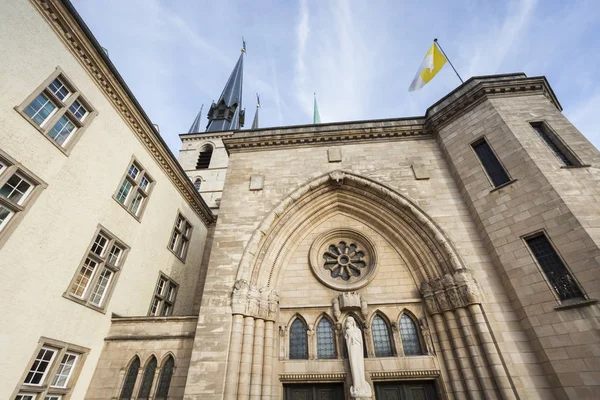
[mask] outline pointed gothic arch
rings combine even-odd
[[[413,356],[424,355],[424,347],[422,335],[419,327],[418,318],[409,310],[405,308],[400,314],[398,319],[398,323],[400,339],[404,355],[407,356]]]
[[[385,234],[389,242],[405,260],[417,287],[424,281],[430,281],[463,268],[463,264],[454,247],[439,226],[415,204],[405,197],[384,185],[359,175],[344,171],[334,171],[309,181],[301,186],[275,206],[255,231],[244,251],[239,266],[237,279],[247,281],[259,287],[277,288],[286,262],[285,258],[290,256],[290,252],[280,251],[285,248],[291,248],[323,218],[334,213],[344,213],[366,222],[374,229]]]
[[[122,385],[119,396],[119,399],[132,399],[136,383],[139,370],[141,364],[140,357],[136,354],[130,361],[126,367]]]
[[[288,359],[309,359],[308,329],[309,327],[305,319],[299,314],[295,314],[290,320],[288,325],[289,329],[288,336]]]
[[[160,365],[160,370],[158,378],[158,382],[156,387],[155,400],[166,400],[168,397],[170,389],[172,377],[173,377],[175,368],[175,355],[171,352],[169,352],[165,355],[164,355]]]
[[[373,346],[376,357],[388,357],[395,356],[397,353],[394,343],[392,331],[392,322],[382,310],[375,310],[371,316],[369,325],[372,332],[371,334],[373,342]]]
[[[138,393],[137,399],[142,400],[146,400],[150,398],[150,394],[154,383],[154,380],[158,363],[156,356],[153,353],[148,359],[144,367],[143,372],[142,378],[140,386]]]
[[[331,317],[325,313],[321,313],[317,318],[315,322],[316,350],[317,354],[317,359],[333,359],[337,358],[337,343],[335,331],[335,323]]]

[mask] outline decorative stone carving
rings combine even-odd
[[[365,321],[368,317],[368,304],[366,300],[361,295],[360,307],[361,305],[361,315]]]
[[[356,292],[346,292],[348,293],[343,293],[339,295],[340,303],[341,310],[356,309],[361,309],[361,296]]]
[[[247,298],[249,289],[249,285],[247,281],[243,280],[238,280],[234,285],[234,289],[232,295],[232,314],[245,314],[246,310],[247,302]]]
[[[479,289],[469,271],[464,268],[460,268],[453,274],[445,274],[443,279],[438,278],[434,279],[429,282],[422,282],[420,289],[421,294],[425,302],[427,310],[430,315],[442,311],[446,311],[456,309],[481,302],[481,297]]]
[[[343,171],[339,170],[335,170],[335,171],[330,172],[329,176],[336,184],[340,186],[343,185],[344,181],[344,179],[346,175]]]
[[[238,280],[234,285],[232,296],[232,314],[241,314],[247,316],[252,316],[258,318],[267,319],[273,321],[277,320],[277,315],[279,308],[279,293],[266,287],[261,288],[251,285],[246,280]]]
[[[350,396],[355,399],[372,399],[372,391],[370,386],[365,379],[365,372],[363,346],[363,342],[361,330],[357,326],[354,319],[351,315],[347,320],[345,330],[345,337],[352,379],[352,385],[350,388]]]
[[[431,287],[428,282],[423,281],[420,288],[421,294],[425,302],[426,308],[429,314],[432,315],[440,312],[439,311],[433,295],[433,291]]]
[[[338,297],[336,296],[332,301],[333,312],[333,316],[334,316],[336,322],[339,322],[341,317],[341,311]]]
[[[285,359],[286,340],[287,332],[287,326],[285,325],[280,325],[279,328],[279,359],[281,360]]]
[[[431,334],[428,323],[426,317],[425,319],[424,317],[419,319],[420,330],[424,340],[425,349],[424,349],[426,354],[430,355],[434,355],[435,353],[432,339]]]
[[[249,290],[248,293],[248,301],[247,312],[249,315],[258,316],[259,310],[260,294],[259,290],[256,286],[252,285],[251,285]]]
[[[327,286],[340,291],[346,291],[355,290],[366,285],[374,278],[376,269],[376,252],[374,243],[360,232],[352,229],[334,229],[320,235],[313,243],[309,252],[309,259],[312,270],[317,279]]]
[[[278,292],[277,291],[273,291],[269,294],[268,299],[268,312],[267,319],[273,321],[277,320],[277,314],[279,310],[279,303],[280,297]]]

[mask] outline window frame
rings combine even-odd
[[[394,338],[391,321],[380,311],[377,311],[372,315],[369,326],[371,339],[373,346],[373,353],[375,358],[396,357],[397,355],[397,351]],[[389,342],[390,348],[390,355],[378,355],[375,337],[375,321],[378,317],[381,319],[387,331],[387,338]]]
[[[45,337],[40,337],[32,356],[24,367],[24,372],[9,399],[15,399],[19,395],[33,395],[36,400],[45,399],[46,396],[59,396],[61,400],[69,400],[82,370],[90,349],[85,347]],[[39,353],[42,348],[53,350],[55,353],[39,385],[25,384],[25,380]],[[56,375],[63,358],[66,353],[78,356],[71,370],[64,387],[50,386]]]
[[[424,342],[422,338],[422,335],[418,320],[414,315],[407,310],[403,310],[400,315],[398,319],[398,334],[400,341],[403,356],[408,357],[414,357],[423,356],[427,355],[425,349]],[[402,322],[403,316],[409,319],[413,325],[415,330],[416,336],[416,340],[419,346],[420,353],[416,354],[407,354],[405,348],[405,343],[403,335]]]
[[[539,272],[548,286],[549,290],[557,302],[559,307],[580,303],[590,300],[589,297],[571,269],[562,256],[544,228],[521,236],[521,238],[525,247],[529,253]],[[539,236],[544,236],[562,263],[566,271],[570,276],[582,295],[583,296],[569,299],[562,300],[559,294],[553,285],[533,251],[529,245],[528,240]]]
[[[304,361],[309,360],[311,356],[310,352],[309,335],[309,326],[305,320],[300,315],[296,315],[289,324],[287,342],[287,348],[288,350],[287,355],[287,359],[291,361],[297,360],[300,361]],[[292,329],[297,320],[302,325],[305,330],[303,335],[306,349],[306,353],[305,357],[292,357]]]
[[[48,186],[45,182],[6,153],[0,149],[0,164],[4,165],[0,169],[0,189],[15,174],[23,178],[32,185],[25,196],[17,202],[8,199],[0,195],[0,206],[12,212],[11,216],[3,222],[0,228],[0,249],[11,235],[44,189]]]
[[[481,167],[491,186],[492,186],[492,191],[506,186],[516,181],[510,174],[508,170],[498,155],[488,139],[485,135],[483,135],[470,142],[469,146],[475,157],[478,163]],[[506,175],[507,177],[507,181],[497,185],[494,183],[487,169],[475,149],[475,145],[476,146],[483,142],[487,143],[487,144],[496,160]]]
[[[214,153],[214,151],[216,147],[213,143],[209,142],[204,142],[201,147],[200,145],[200,150],[196,159],[196,163],[195,170],[205,170],[210,169],[210,165],[212,161],[212,157]],[[204,154],[209,153],[209,152],[207,151],[203,151],[203,149],[210,149],[210,152],[209,156],[208,157],[208,163],[203,163],[207,165],[205,166],[200,165],[201,158]],[[202,160],[203,162],[206,160]]]
[[[156,282],[147,315],[150,317],[165,317],[172,316],[174,307],[176,301],[179,288],[179,284],[172,279],[163,272],[159,270],[159,275]],[[165,285],[161,294],[158,294],[157,291],[159,284],[161,280],[165,282]],[[175,287],[173,297],[170,301],[168,298],[168,291],[171,286]],[[153,306],[156,300],[158,300],[157,313],[153,315]],[[169,305],[171,311],[166,314],[168,315],[163,315],[165,305]]]
[[[68,156],[85,131],[98,113],[77,87],[68,77],[64,70],[58,65],[54,72],[45,80],[19,105],[14,107],[15,110],[59,150],[64,154]],[[25,111],[38,96],[42,94],[55,104],[55,109],[39,124],[30,117]],[[75,129],[63,144],[59,144],[55,139],[50,136],[50,133],[64,115],[74,124]],[[48,86],[58,78],[61,82],[70,92],[64,99],[60,99]],[[87,111],[83,118],[79,119],[70,109],[74,102],[78,101]]]
[[[527,121],[531,129],[535,132],[536,136],[553,155],[555,157],[559,160],[562,168],[577,168],[586,166],[576,154],[560,136],[550,125],[546,120],[532,120]],[[543,131],[546,136],[559,151],[572,165],[567,165],[562,159],[546,141],[536,129],[537,126]]]
[[[115,288],[122,269],[127,257],[130,247],[99,223],[81,260],[78,264],[74,274],[68,286],[63,294],[63,297],[92,309],[101,313],[105,313]],[[88,259],[93,260],[96,264],[80,297],[72,292],[73,287],[78,279],[83,266]],[[100,280],[101,276],[107,270],[112,273],[110,280],[105,286],[100,305],[93,303],[92,298]],[[99,235],[105,236],[108,240],[105,246],[103,253],[99,255],[92,250]],[[109,261],[113,246],[119,247],[121,252],[116,265]]]
[[[172,230],[167,243],[167,249],[173,253],[180,261],[185,262],[189,249],[189,247],[194,229],[188,219],[184,216],[182,212],[178,210]],[[188,243],[183,250],[183,254],[180,254],[182,249],[182,238],[186,239],[185,243]],[[178,222],[181,217],[184,224],[183,229],[178,226]],[[171,245],[175,233],[179,234],[172,245]],[[185,234],[187,231],[187,235]]]
[[[153,177],[149,174],[147,170],[139,161],[135,156],[132,156],[120,180],[115,192],[112,197],[124,209],[134,218],[140,223],[151,194],[156,182]],[[130,183],[130,188],[126,198],[123,203],[119,198],[119,193],[121,189],[126,181]],[[137,213],[134,213],[131,209],[131,207],[133,200],[139,193],[143,198],[142,204],[138,206]],[[134,165],[138,170],[135,178],[131,177],[129,172]],[[141,183],[144,178],[148,181],[148,183],[145,189],[141,187]]]
[[[338,359],[339,357],[337,349],[337,342],[335,324],[325,313],[316,322],[314,330],[316,357],[317,360],[327,360]],[[325,320],[330,324],[332,337],[333,341],[333,357],[321,357],[319,353],[319,327],[323,320]]]

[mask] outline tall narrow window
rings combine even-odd
[[[326,318],[322,318],[317,326],[317,351],[318,359],[336,359],[335,341],[333,327],[330,321]]]
[[[574,155],[560,139],[557,135],[553,132],[542,122],[531,123],[531,125],[534,130],[559,160],[566,166],[575,166],[580,164],[576,157]]]
[[[128,247],[107,230],[99,226],[89,247],[65,295],[68,298],[75,301],[97,310],[104,310],[111,294],[124,261]]]
[[[418,331],[415,322],[407,314],[402,314],[400,321],[400,333],[402,344],[404,351],[404,355],[408,356],[419,355],[423,354],[420,341]]]
[[[169,250],[171,250],[177,257],[183,261],[185,261],[190,240],[192,231],[192,226],[183,215],[179,213],[176,219],[175,223],[168,245]]]
[[[75,377],[81,369],[85,355],[89,349],[48,338],[41,338],[39,344],[22,380],[17,387],[15,400],[48,400],[53,399],[58,400],[69,396],[75,384]]]
[[[167,316],[171,315],[176,297],[178,287],[177,283],[164,274],[160,273],[154,293],[149,312],[149,316]]]
[[[392,344],[391,343],[390,333],[388,325],[384,319],[379,315],[375,315],[372,322],[372,332],[375,354],[376,357],[388,357],[393,356]]]
[[[136,355],[128,368],[121,391],[118,399],[128,400],[132,398],[137,378],[138,373],[140,366],[140,360]]]
[[[484,169],[495,187],[499,186],[511,181],[507,173],[486,140],[483,138],[472,144],[472,146]]]
[[[7,239],[9,234],[22,218],[35,199],[46,186],[42,181],[2,151],[0,149],[0,245]]]
[[[559,297],[561,301],[576,299],[583,299],[584,296],[579,286],[568,270],[564,263],[544,233],[540,233],[525,239],[527,244],[549,282]]]
[[[202,184],[202,180],[199,178],[197,178],[194,182],[194,186],[195,190],[199,192]]]
[[[47,138],[67,155],[77,139],[89,125],[96,113],[79,91],[69,80],[61,69],[58,69],[17,108],[18,112],[41,132]]]
[[[166,400],[168,397],[171,382],[173,374],[174,366],[174,360],[172,356],[169,356],[163,364],[160,373],[159,380],[155,396],[155,400]]]
[[[212,157],[213,149],[212,145],[208,144],[204,144],[201,148],[196,167],[196,169],[205,169],[209,168],[210,162]]]
[[[149,399],[149,398],[153,383],[157,365],[157,360],[153,355],[150,360],[147,364],[144,372],[140,388],[137,399],[140,400],[145,400]]]
[[[121,180],[114,197],[115,200],[122,206],[133,216],[139,220],[141,217],[149,196],[154,185],[154,181],[143,167],[137,160],[133,159],[130,163],[126,172]]]
[[[289,349],[289,359],[308,359],[308,349],[307,332],[307,328],[303,321],[296,317],[290,328]]]

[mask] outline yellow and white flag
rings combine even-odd
[[[426,55],[409,88],[410,92],[420,89],[432,79],[442,68],[447,61],[446,57],[442,53],[436,44],[434,42]]]

